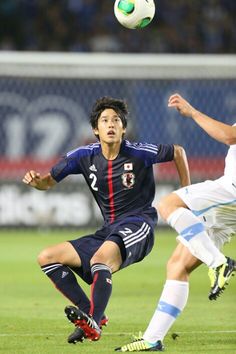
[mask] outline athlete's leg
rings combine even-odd
[[[226,258],[217,248],[209,237],[205,229],[203,224],[198,217],[193,214],[188,208],[180,196],[175,193],[172,193],[165,197],[162,198],[158,206],[159,212],[163,219],[167,221],[179,234],[178,239],[183,244],[189,249],[192,254],[203,262],[209,267],[215,268],[225,263],[226,262]]]
[[[151,320],[144,334],[143,338],[150,343],[154,343],[160,340],[162,341],[168,331],[185,307],[188,299],[189,289],[189,277],[191,272],[201,264],[199,260],[193,256],[185,246],[180,243],[174,251],[167,264],[167,277],[159,302]]]
[[[190,273],[202,263],[199,260],[193,256],[185,246],[180,243],[174,251],[167,264],[167,278],[160,298],[157,307],[149,324],[142,338],[138,340],[123,346],[116,349],[118,351],[142,351],[150,351],[154,350],[161,351],[163,348],[162,342],[168,331],[175,321],[177,317],[183,310],[188,300],[189,284],[188,284]]]
[[[76,268],[81,266],[81,260],[78,254],[72,245],[68,242],[65,242],[49,247],[45,249],[39,254],[38,258],[38,262],[41,267],[42,271],[50,278],[55,285],[58,290],[64,295],[73,303],[80,308],[85,312],[88,313],[90,306],[90,302],[87,296],[82,289],[78,283],[76,278],[70,267],[76,267]]]
[[[112,288],[112,282],[111,277],[112,273],[118,270],[122,262],[121,252],[119,246],[113,241],[105,241],[95,252],[90,261],[90,266],[92,278],[93,280],[91,288],[90,317],[83,311],[72,306],[66,307],[65,312],[69,320],[76,324],[83,332],[81,337],[81,333],[77,334],[78,329],[69,337],[68,341],[74,343],[79,340],[80,342],[85,336],[91,340],[98,340],[101,335],[101,330],[98,326],[102,323],[101,321],[104,316],[104,312],[111,294]],[[73,340],[75,336],[76,340]]]
[[[111,295],[112,287],[112,274],[122,268],[126,267],[131,264],[141,261],[151,250],[153,246],[153,228],[140,216],[135,217],[130,217],[124,220],[122,224],[121,223],[110,226],[109,228],[97,233],[96,236],[102,235],[107,235],[106,239],[94,252],[90,260],[90,266],[92,278],[91,297],[91,307],[90,311],[91,317],[74,309],[70,309],[75,313],[77,317],[76,323],[83,329],[87,337],[92,340],[98,340],[101,335],[101,331],[98,326]],[[85,262],[82,259],[82,264]]]
[[[73,267],[80,267],[81,265],[81,261],[79,256],[70,242],[64,242],[53,246],[51,246],[43,250],[38,256],[38,262],[40,266],[44,266],[45,264],[58,262]]]
[[[91,272],[93,276],[92,292],[91,297],[91,313],[96,321],[100,321],[102,315],[109,300],[112,289],[112,274],[120,269],[128,266],[133,263],[141,261],[152,249],[154,241],[153,228],[140,215],[135,217],[128,217],[121,223],[112,226],[112,229],[107,239],[95,253],[91,259]]]
[[[90,261],[92,277],[93,277],[93,283],[91,289],[91,304],[90,313],[98,324],[100,322],[112,292],[112,273],[116,272],[120,267],[122,263],[122,258],[119,246],[115,242],[111,241],[105,241],[103,244],[93,256]]]

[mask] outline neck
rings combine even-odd
[[[105,143],[101,143],[102,152],[104,157],[108,160],[114,160],[117,156],[119,153],[121,144],[120,142],[118,143],[107,144]]]

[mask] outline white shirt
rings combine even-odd
[[[230,178],[235,185],[236,185],[236,144],[230,146],[225,159],[225,164],[224,175]],[[233,125],[236,126],[236,123]]]

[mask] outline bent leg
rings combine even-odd
[[[90,306],[90,302],[87,296],[82,289],[78,283],[76,278],[73,272],[70,267],[81,267],[81,261],[79,256],[72,245],[68,242],[64,242],[53,246],[49,247],[44,250],[39,254],[38,258],[38,262],[41,267],[42,271],[48,276],[58,290],[74,304],[80,308],[88,314]]]
[[[189,285],[188,281],[191,272],[199,266],[201,262],[191,254],[187,248],[181,244],[178,244],[167,264],[167,279],[156,309],[150,322],[144,334],[143,338],[150,343],[154,343],[160,340],[162,341],[177,318],[181,314],[187,303],[189,291]]]
[[[172,193],[166,197],[162,198],[158,206],[159,213],[178,233],[178,240],[184,245],[188,248],[192,255],[196,257],[203,262],[209,267],[215,268],[225,263],[226,262],[226,258],[218,249],[214,244],[208,235],[203,224],[198,217],[193,214],[187,207],[187,206],[177,193]],[[179,189],[179,193],[183,193],[183,189]],[[192,200],[195,198],[192,192]],[[191,185],[188,189],[191,190]]]

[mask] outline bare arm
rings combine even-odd
[[[187,158],[186,155],[184,148],[178,145],[174,145],[174,160],[179,176],[180,181],[180,185],[183,187],[191,184],[190,176]]]
[[[187,101],[181,96],[179,94],[175,94],[170,97],[168,103],[168,107],[173,107],[177,109],[180,113],[183,116],[192,118],[205,132],[213,138],[220,142],[230,145],[236,144],[236,126],[231,126],[227,124],[218,121],[204,114],[197,110]]]
[[[39,190],[47,190],[54,186],[56,183],[56,182],[52,177],[50,173],[46,174],[47,175],[41,176],[38,172],[31,170],[26,173],[22,181],[26,184]]]

